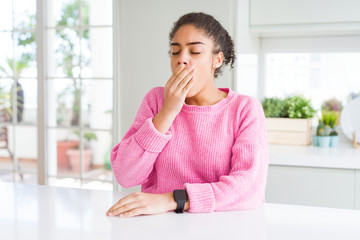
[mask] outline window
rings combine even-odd
[[[290,94],[295,93],[302,94],[312,99],[313,106],[320,111],[321,103],[326,99],[335,97],[346,104],[349,94],[353,91],[360,92],[360,70],[359,66],[360,60],[360,52],[348,53],[335,53],[269,53],[265,55],[266,69],[265,74],[267,87],[265,92],[266,96],[273,97],[284,97]]]
[[[112,46],[112,0],[99,1],[79,0],[56,1],[48,1],[46,26],[47,48],[47,60],[48,64],[47,73],[47,125],[49,149],[48,154],[48,173],[50,185],[62,186],[98,188],[112,189],[112,174],[109,162],[109,153],[112,146]]]
[[[35,32],[36,22],[36,0],[14,0],[12,1],[1,1],[0,6],[0,112],[0,181],[10,181],[30,183],[36,183],[37,179],[36,174],[37,154],[37,130],[36,126],[37,122],[37,77]]]
[[[259,59],[258,76],[258,99],[262,99],[265,97],[284,97],[293,94],[302,94],[311,99],[314,106],[317,110],[321,110],[321,105],[324,100],[334,97],[342,101],[345,106],[352,94],[360,94],[360,70],[359,66],[360,54],[360,36],[353,36],[291,37],[282,37],[262,38],[258,55]],[[247,83],[254,85],[251,80]]]
[[[112,0],[97,1],[93,0],[55,0],[41,1],[46,7],[46,16],[38,26],[46,26],[37,33],[45,37],[45,60],[36,62],[36,0],[10,0],[0,2],[0,84],[0,181],[13,181],[37,183],[38,146],[37,127],[38,105],[37,101],[38,97],[37,88],[41,81],[37,76],[37,67],[46,68],[45,85],[46,107],[45,111],[46,121],[45,127],[47,148],[40,151],[46,152],[46,170],[45,176],[48,180],[49,185],[72,187],[113,189],[113,181],[110,163],[110,151],[113,144],[113,55],[113,45]]]

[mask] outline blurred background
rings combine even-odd
[[[181,16],[189,12],[203,12],[213,15],[227,30],[236,43],[236,64],[234,69],[225,68],[223,75],[214,81],[218,87],[228,87],[241,94],[253,96],[262,102],[267,118],[307,119],[309,124],[304,131],[304,141],[293,141],[302,137],[293,129],[269,131],[270,163],[267,192],[267,201],[284,203],[349,208],[360,208],[360,178],[359,151],[352,146],[353,139],[341,128],[340,117],[342,109],[360,95],[360,2],[355,0],[329,1],[323,0],[307,1],[265,0],[186,0],[178,2],[157,0],[0,0],[0,181],[107,190],[121,189],[114,180],[111,170],[109,153],[114,145],[120,141],[132,123],[143,97],[153,87],[164,86],[171,74],[168,35],[175,21]],[[323,133],[320,122],[339,138],[336,146],[318,147],[312,137]],[[285,114],[282,109],[287,104],[298,109],[285,108]],[[324,116],[336,116],[333,122]],[[291,122],[284,125],[295,125]]]

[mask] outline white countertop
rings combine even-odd
[[[307,146],[279,145],[269,144],[269,157],[270,165],[295,166],[308,167],[336,168],[343,169],[360,169],[360,148],[355,149],[350,143],[342,143],[338,145],[340,146],[329,148],[324,148],[311,145]]]
[[[158,215],[140,216],[130,218],[108,217],[104,214],[109,207],[128,193],[94,190],[70,189],[45,186],[27,185],[8,183],[0,183],[0,238],[8,240],[17,239],[59,239],[63,240],[80,239],[180,239],[238,239],[255,240],[272,239],[276,240],[317,239],[333,239],[360,240],[360,211],[356,210],[325,208],[265,203],[261,208],[253,210],[207,213],[191,213],[177,214],[173,212]]]

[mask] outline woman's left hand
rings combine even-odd
[[[165,213],[171,210],[176,210],[177,205],[173,197],[173,192],[161,194],[153,194],[140,192],[136,192],[121,199],[115,204],[106,212],[107,216],[115,216],[120,215],[120,217],[131,217],[144,214],[148,215],[155,214]]]

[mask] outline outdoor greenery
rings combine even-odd
[[[34,49],[35,49],[35,32],[27,32],[25,31],[14,34],[14,40],[17,46],[18,50],[21,54],[12,58],[8,57],[5,61],[5,65],[0,66],[0,72],[3,75],[14,79],[14,83],[12,85],[10,90],[6,90],[6,86],[1,86],[0,95],[0,101],[2,108],[1,110],[3,114],[7,115],[8,120],[11,120],[13,116],[13,100],[14,86],[16,85],[15,91],[17,96],[15,97],[17,112],[17,121],[22,121],[22,117],[24,105],[24,92],[22,86],[19,81],[20,78],[25,69],[29,68],[34,61],[36,57]],[[29,15],[28,21],[19,23],[19,26],[13,26],[17,29],[35,29],[35,15]]]
[[[83,87],[83,82],[78,80],[77,79],[81,71],[81,69],[89,64],[89,59],[75,55],[75,48],[79,47],[76,42],[78,39],[89,48],[89,31],[85,30],[82,32],[74,31],[75,34],[71,34],[67,31],[61,29],[56,31],[56,35],[61,41],[60,45],[57,48],[56,53],[62,57],[57,59],[57,66],[60,67],[65,75],[72,80],[72,84],[63,90],[58,96],[57,123],[60,124],[64,121],[66,110],[66,96],[73,96],[71,126],[78,126],[80,118],[80,99],[82,95]],[[78,22],[79,16],[79,0],[76,0],[71,3],[65,4],[63,5],[61,18],[57,23],[58,26],[68,26],[71,24]],[[82,18],[83,24],[88,24],[89,20],[89,7],[86,1],[82,3]]]

